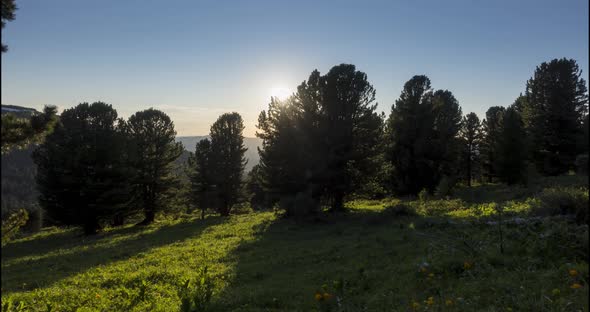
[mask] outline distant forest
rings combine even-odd
[[[420,193],[443,197],[450,195],[457,184],[490,183],[525,184],[538,175],[553,176],[575,171],[587,174],[588,160],[588,96],[586,83],[575,60],[562,58],[540,64],[525,85],[525,91],[505,106],[490,107],[484,116],[464,112],[451,90],[435,89],[427,76],[417,75],[408,79],[388,115],[376,113],[375,90],[364,73],[351,64],[339,64],[323,75],[315,69],[297,88],[292,96],[284,100],[271,98],[268,108],[259,114],[257,129],[259,162],[252,156],[254,141],[243,138],[243,120],[237,112],[222,114],[211,127],[208,137],[195,139],[190,147],[178,143],[173,122],[164,112],[150,108],[136,113],[126,120],[119,118],[113,106],[101,102],[80,104],[64,111],[41,137],[32,155],[37,169],[25,169],[31,164],[24,162],[20,173],[3,174],[2,192],[35,194],[32,188],[20,187],[17,176],[35,176],[38,203],[46,222],[82,226],[87,234],[96,233],[107,224],[120,225],[136,219],[140,225],[151,224],[158,214],[176,211],[213,210],[228,216],[234,207],[248,202],[254,209],[283,209],[287,216],[309,215],[324,209],[334,212],[342,211],[346,200],[357,197],[380,198],[391,195],[414,196]],[[3,111],[2,142],[3,153],[28,144],[9,144],[22,141],[22,132],[10,130],[26,122],[9,111]],[[47,107],[29,136],[34,138],[51,118],[53,108]],[[3,202],[3,219],[6,207],[14,204]],[[3,154],[3,167],[8,157],[19,157]]]

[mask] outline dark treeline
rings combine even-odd
[[[165,211],[183,184],[191,190],[183,193],[192,209],[200,209],[202,217],[209,208],[228,216],[234,206],[248,199],[254,209],[280,207],[289,215],[303,215],[316,212],[325,207],[334,212],[342,211],[346,200],[352,196],[379,197],[390,195],[413,195],[424,192],[443,197],[448,196],[456,183],[526,183],[535,174],[558,175],[575,169],[587,173],[588,133],[588,98],[586,84],[575,60],[556,59],[537,67],[524,92],[511,105],[490,107],[481,121],[475,113],[463,114],[459,103],[451,91],[433,88],[428,77],[419,74],[408,80],[388,115],[376,112],[375,91],[366,74],[347,64],[338,65],[322,76],[316,69],[299,86],[292,96],[284,100],[272,98],[267,108],[259,114],[257,136],[263,140],[259,163],[245,176],[243,121],[238,113],[225,113],[211,126],[210,137],[197,143],[188,160],[188,182],[182,184],[173,165],[182,152],[182,146],[174,141],[175,135],[174,125],[165,113],[152,109],[136,113],[127,120],[120,119],[114,109],[106,103],[81,104],[62,113],[53,131],[34,153],[41,205],[52,219],[64,224],[82,225],[87,233],[96,233],[106,224],[121,225],[132,216],[142,215],[141,226],[153,222],[157,214]]]

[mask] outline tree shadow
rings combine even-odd
[[[343,277],[354,281],[360,287],[376,290],[379,286],[382,272],[387,272],[395,268],[399,260],[412,256],[412,251],[403,256],[397,252],[400,248],[411,250],[411,242],[396,233],[405,231],[399,225],[409,222],[409,218],[382,215],[379,211],[351,211],[343,213],[321,215],[306,220],[278,219],[257,230],[255,240],[240,245],[229,254],[235,261],[231,282],[215,297],[211,311],[224,311],[233,310],[239,307],[244,311],[309,311],[318,307],[313,295],[322,285]]]
[[[57,235],[50,235],[39,240],[28,240],[4,247],[2,251],[2,292],[7,293],[19,290],[29,290],[47,286],[68,277],[85,271],[93,267],[127,259],[155,248],[182,241],[190,237],[198,236],[209,227],[224,222],[227,218],[213,216],[202,220],[193,220],[165,226],[154,225],[147,227],[128,227],[114,230],[92,237],[79,237],[77,232],[71,231]],[[42,246],[47,243],[52,246]]]

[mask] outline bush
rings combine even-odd
[[[580,175],[588,175],[588,163],[589,161],[588,154],[584,154],[582,155],[578,155],[575,162],[576,168],[576,173]]]
[[[1,244],[4,245],[18,233],[19,229],[27,223],[28,218],[28,214],[26,210],[21,209],[11,214],[5,221],[4,219],[1,226],[2,236]]]
[[[385,214],[391,216],[399,217],[402,216],[416,216],[417,214],[416,210],[412,207],[406,204],[402,203],[386,206],[383,212]]]
[[[443,176],[438,185],[436,189],[435,195],[440,198],[445,198],[452,195],[452,192],[457,183],[457,178],[455,177]]]
[[[539,194],[538,199],[532,206],[532,213],[536,215],[546,216],[565,215],[575,215],[577,224],[588,223],[588,188],[557,187],[555,188],[549,188],[545,189]]]

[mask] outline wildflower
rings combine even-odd
[[[426,300],[426,304],[430,306],[430,305],[434,305],[434,298],[432,297],[428,297],[427,302]]]
[[[574,277],[578,275],[578,271],[574,269],[570,269],[569,271],[569,275],[572,277]]]
[[[412,309],[414,310],[417,310],[420,306],[420,304],[418,302],[414,301],[413,300],[411,307],[412,305]]]
[[[317,291],[314,297],[316,301],[321,301],[323,298],[322,294],[318,292]]]
[[[578,283],[575,283],[571,285],[570,288],[574,289],[578,289],[583,287],[582,285]]]
[[[428,276],[429,278],[433,278],[434,277],[434,273],[429,273]]]
[[[467,270],[471,269],[473,265],[472,264],[471,262],[467,261],[465,261],[464,264],[464,266],[463,266],[465,270]]]
[[[552,290],[552,295],[555,296],[559,296],[560,294],[560,290],[556,288]]]
[[[332,295],[326,292],[323,294],[323,299],[325,300],[329,300],[332,296]]]
[[[101,295],[97,293],[96,294],[95,296],[97,299],[102,297],[101,296]]]
[[[454,304],[453,300],[449,299],[448,298],[445,302],[445,305],[448,306],[452,306]]]

